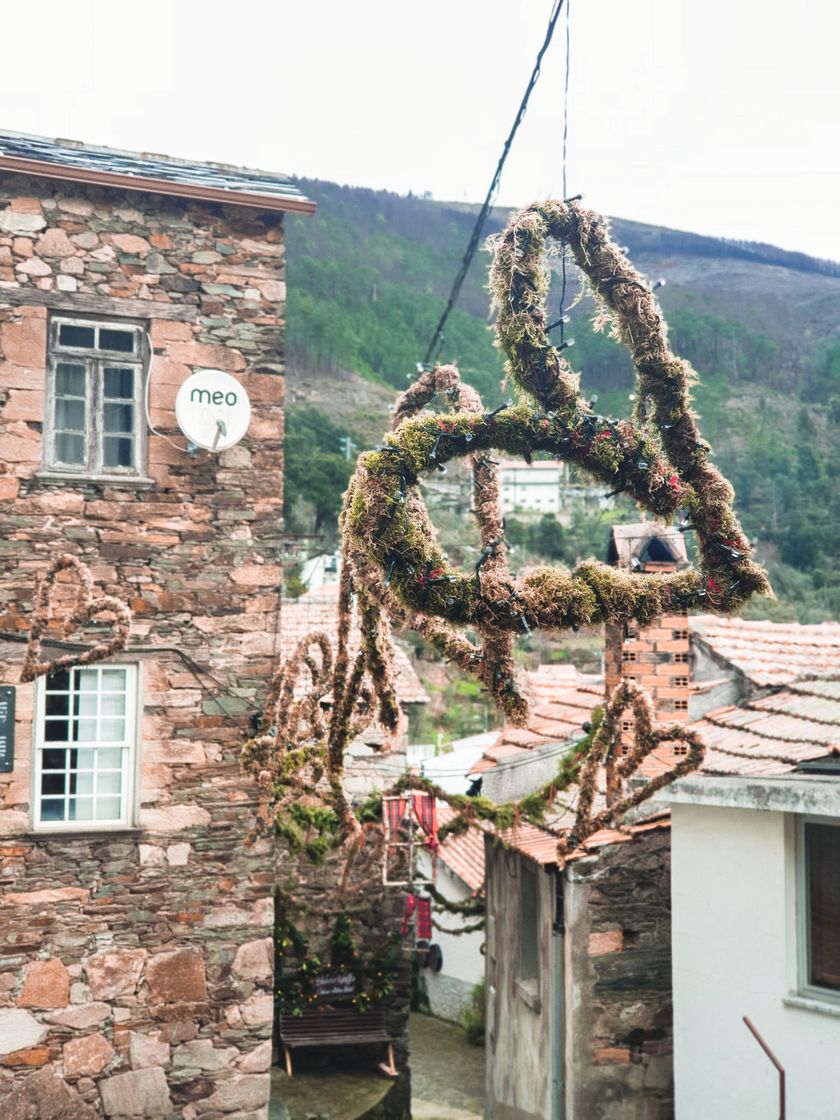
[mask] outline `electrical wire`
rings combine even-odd
[[[514,139],[526,111],[530,97],[540,75],[542,60],[551,42],[560,13],[566,0],[556,0],[550,16],[544,41],[538,53],[534,67],[510,132],[506,140],[488,191],[478,216],[444,310],[425,355],[423,365],[432,365],[443,342],[443,333],[450,314],[456,304],[462,287],[478,247],[483,227],[493,205],[505,163]]]
[[[149,431],[163,439],[179,452],[190,453],[190,447],[181,447],[167,435],[153,426],[150,415],[150,389],[154,357],[154,351],[149,333],[147,329],[144,333],[147,342],[149,358],[146,371],[144,391],[144,409],[146,421]]]

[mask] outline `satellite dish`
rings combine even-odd
[[[218,452],[234,446],[247,432],[251,416],[250,402],[244,386],[228,373],[214,369],[204,369],[196,372],[184,381],[178,391],[175,403],[176,419],[181,430],[192,444],[205,449]]]

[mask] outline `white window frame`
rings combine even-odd
[[[126,729],[122,773],[120,818],[107,820],[41,821],[41,807],[42,750],[54,747],[61,748],[62,744],[47,742],[44,736],[46,709],[46,677],[42,676],[36,681],[36,694],[33,751],[31,809],[32,831],[40,833],[76,833],[121,831],[136,826],[138,776],[140,761],[140,729],[142,725],[142,666],[137,663],[121,663],[101,662],[93,666],[81,666],[77,668],[115,669],[126,670]],[[99,742],[90,744],[79,744],[80,749],[99,746]]]
[[[132,320],[55,315],[50,318],[48,338],[46,397],[43,449],[43,469],[45,473],[63,476],[97,478],[144,478],[146,473],[146,425],[144,401],[148,343],[145,324]],[[102,423],[104,410],[103,393],[104,369],[106,365],[130,367],[136,371],[134,382],[134,423],[133,436],[135,461],[132,467],[103,466],[104,435]],[[87,371],[86,414],[86,462],[82,464],[67,464],[58,460],[55,453],[55,388],[58,362],[84,365]],[[62,326],[72,326],[97,330],[110,329],[131,332],[135,338],[135,350],[131,353],[94,348],[74,347],[59,342],[59,331]]]
[[[795,864],[796,886],[796,922],[798,994],[805,998],[836,1006],[840,1009],[840,990],[821,987],[810,982],[810,910],[808,894],[808,876],[805,828],[807,824],[816,824],[840,828],[840,818],[812,816],[799,816],[796,822],[796,857]]]

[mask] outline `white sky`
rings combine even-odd
[[[4,7],[0,128],[196,158],[227,161],[359,185],[475,202],[483,197],[542,39],[552,3],[546,0],[178,0],[32,0]],[[824,0],[571,0],[572,55],[568,188],[605,213],[715,235],[753,239],[840,260],[840,5]],[[563,17],[506,168],[499,201],[514,206],[561,192]]]

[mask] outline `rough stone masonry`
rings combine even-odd
[[[246,845],[255,802],[239,768],[238,751],[273,670],[279,607],[283,419],[282,334],[285,294],[282,212],[236,205],[157,194],[2,172],[0,187],[0,684],[16,686],[15,768],[0,775],[0,1110],[4,1120],[105,1117],[253,1120],[267,1116],[272,1020],[273,857],[265,842]],[[77,822],[45,831],[37,828],[33,754],[39,742],[37,703],[43,683],[18,685],[36,577],[61,552],[73,552],[90,565],[99,591],[125,599],[134,615],[130,644],[114,663],[138,666],[138,730],[131,820],[116,830]],[[45,470],[44,443],[49,325],[56,315],[140,323],[151,339],[150,417],[175,443],[150,433],[143,467],[134,478],[63,477]],[[187,454],[172,411],[177,388],[194,370],[209,367],[232,373],[246,388],[253,408],[250,429],[242,443],[220,454]]]

